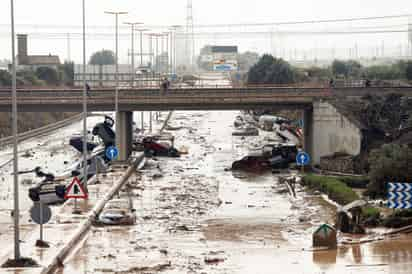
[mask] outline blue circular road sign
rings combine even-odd
[[[299,152],[296,157],[296,161],[298,165],[308,165],[310,161],[310,157],[308,153],[304,152]]]
[[[110,160],[113,160],[117,159],[118,155],[118,149],[116,148],[117,147],[111,146],[107,148],[105,153],[106,157]]]

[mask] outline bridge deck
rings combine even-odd
[[[218,110],[247,109],[264,107],[268,108],[310,108],[314,100],[325,99],[335,96],[362,96],[368,94],[378,94],[391,93],[412,94],[412,87],[396,87],[384,88],[380,87],[366,88],[349,88],[329,89],[323,88],[269,87],[227,88],[202,88],[170,89],[165,95],[157,89],[137,89],[123,88],[119,90],[119,109],[124,111],[155,110],[207,110],[211,109]],[[18,103],[19,111],[25,112],[55,111],[76,112],[82,110],[82,89],[51,89],[46,88],[42,89],[18,89]],[[108,89],[95,89],[89,92],[88,101],[88,108],[92,111],[114,111],[114,105],[115,91],[112,87]],[[11,94],[10,89],[0,89],[0,111],[8,113],[11,109]]]

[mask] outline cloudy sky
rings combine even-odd
[[[195,25],[272,22],[330,19],[408,14],[412,14],[412,1],[408,0],[379,1],[373,0],[347,0],[343,1],[325,0],[312,0],[308,1],[298,0],[279,1],[267,0],[244,1],[240,0],[193,0],[193,12]],[[61,34],[68,32],[79,33],[81,22],[81,0],[37,0],[15,0],[16,32],[41,33],[29,41],[30,52],[34,54],[49,53],[60,54],[64,60],[68,55],[68,44]],[[119,22],[130,21],[144,22],[148,25],[184,25],[186,14],[186,0],[154,0],[148,1],[126,0],[86,0],[87,10],[87,25],[92,26],[111,26],[114,22],[114,17],[104,14],[104,10],[115,10],[128,11],[128,15],[122,16]],[[241,38],[232,37],[225,39],[218,39],[205,38],[196,42],[197,49],[206,43],[227,44],[238,44],[242,50],[270,51],[278,44],[278,52],[290,52],[292,48],[303,51],[307,46],[308,50],[315,48],[352,47],[356,42],[357,47],[373,48],[375,43],[377,47],[386,42],[386,48],[395,47],[406,48],[407,43],[406,34],[389,35],[371,36],[372,35],[319,38],[314,37],[276,38],[265,37],[261,39]],[[10,0],[1,0],[0,5],[0,58],[7,58],[10,54],[10,39],[8,34],[10,25]],[[356,26],[391,26],[395,29],[406,29],[407,19],[402,19],[368,22],[359,22],[329,26],[313,26],[313,29],[326,28],[344,28]],[[114,44],[107,36],[107,39],[88,41],[88,53],[103,48],[113,48]],[[74,38],[70,43],[70,50],[71,58],[78,62],[81,56],[79,39]],[[127,61],[128,37],[124,36],[121,40],[121,60]],[[113,29],[89,29],[88,32],[109,32]],[[58,38],[48,39],[51,34],[61,33]],[[304,28],[302,26],[292,26],[295,30]],[[67,30],[67,26],[77,26],[73,29]],[[235,31],[246,31],[251,30],[243,28]],[[274,30],[267,27],[264,31]],[[126,28],[120,31],[126,34]],[[312,26],[304,26],[306,30]],[[225,31],[224,27],[218,30]],[[254,29],[251,31],[263,31]]]

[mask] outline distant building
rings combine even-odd
[[[58,56],[49,54],[50,55],[28,55],[28,49],[27,34],[17,34],[18,45],[18,49],[17,62],[19,68],[27,68],[36,69],[39,67],[48,67],[53,68],[57,70],[60,64],[60,60]]]
[[[207,46],[202,49],[200,56],[200,60],[201,66],[205,68],[209,68],[214,71],[238,71],[238,46]]]

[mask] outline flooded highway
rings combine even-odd
[[[233,121],[238,112],[178,112],[173,115],[171,124],[180,130],[174,131],[177,147],[186,146],[190,153],[177,159],[171,158],[159,158],[150,160],[142,175],[129,185],[138,218],[135,226],[94,227],[85,240],[65,263],[65,267],[56,272],[60,274],[80,273],[263,273],[410,273],[412,248],[410,236],[361,245],[341,246],[335,251],[313,251],[311,247],[312,233],[316,227],[325,222],[334,223],[334,208],[319,197],[309,194],[298,188],[297,198],[290,197],[278,180],[279,174],[251,174],[226,171],[233,161],[245,155],[252,146],[261,142],[262,137],[232,137]]]

